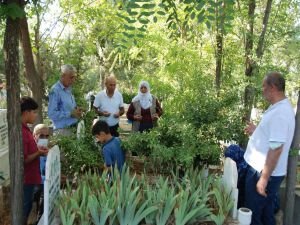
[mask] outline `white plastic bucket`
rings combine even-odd
[[[238,217],[239,225],[250,225],[251,223],[252,211],[250,209],[242,207],[238,211]]]

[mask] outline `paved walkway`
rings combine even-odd
[[[127,116],[126,118],[126,113],[128,109],[129,105],[128,104],[124,104],[125,112],[120,118],[120,119],[119,125],[121,129],[120,135],[121,133],[121,137],[126,137],[131,131],[131,125],[128,121]]]

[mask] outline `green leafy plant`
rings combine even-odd
[[[73,212],[69,209],[67,208],[64,209],[61,205],[60,207],[60,218],[63,225],[73,225],[75,220],[75,213],[71,213]]]
[[[89,211],[91,215],[91,221],[96,225],[105,225],[110,215],[113,214],[114,211],[111,209],[110,208],[107,202],[103,203],[100,202],[95,195],[90,195],[88,201],[88,205]]]
[[[122,92],[123,99],[124,103],[130,104],[133,98],[135,97],[136,93],[132,93],[124,91],[125,92]]]
[[[78,139],[74,136],[66,137],[61,136],[57,136],[56,139],[58,145],[62,153],[62,173],[66,175],[72,175],[76,173],[82,173],[85,171],[98,169],[99,170],[103,164],[103,160],[102,156],[100,152],[100,147],[95,144],[94,138],[90,134],[86,134],[82,139]]]
[[[145,220],[147,224],[165,225],[167,222],[169,218],[172,213],[176,203],[177,196],[175,193],[175,189],[169,184],[169,180],[164,178],[160,176],[155,186],[155,187],[148,185],[145,191],[146,199],[148,199],[148,205],[152,205],[157,207],[157,210],[145,217]]]
[[[134,152],[141,157],[147,157],[147,161],[145,161],[145,165],[150,165],[152,171],[156,171],[158,173],[168,173],[178,167],[187,168],[191,165],[210,164],[218,165],[220,163],[221,149],[217,141],[207,140],[202,133],[191,124],[184,122],[177,121],[176,119],[166,118],[161,119],[158,127],[154,128],[149,133],[134,133],[129,135],[123,142],[123,147],[128,151]]]
[[[141,201],[142,199],[141,193],[139,191],[139,186],[135,176],[131,178],[129,174],[129,170],[123,170],[121,177],[119,189],[117,193],[117,205],[116,212],[118,220],[121,225],[137,225],[148,215],[158,209],[154,206],[148,206],[148,201],[150,200]]]
[[[221,182],[221,180],[216,180],[213,185],[214,186],[212,191],[213,199],[212,199],[215,210],[218,213],[214,214],[211,214],[210,218],[217,224],[215,225],[222,225],[227,217],[230,210],[232,209],[233,205],[233,201],[231,198],[231,193],[228,193]]]
[[[204,201],[198,197],[200,194],[200,189],[199,189],[192,193],[190,191],[184,190],[181,191],[177,200],[178,202],[178,207],[176,207],[174,212],[176,225],[182,225],[187,224],[191,222],[195,222],[198,219],[203,219],[210,215],[210,211],[207,207],[205,203],[205,199]]]
[[[192,224],[196,222],[213,220],[217,223],[226,217],[231,207],[229,193],[222,189],[218,182],[219,178],[205,177],[201,171],[187,170],[184,177],[180,177],[175,174],[168,179],[160,175],[155,183],[150,184],[148,180],[143,176],[138,179],[135,175],[131,175],[128,168],[125,168],[120,175],[115,167],[111,181],[107,181],[107,171],[103,172],[102,175],[97,174],[90,171],[80,178],[81,181],[75,189],[67,183],[65,190],[61,195],[58,205],[63,225],[75,224],[118,225],[137,225],[145,222],[148,224],[164,225],[175,219],[175,223],[181,225],[188,224]]]

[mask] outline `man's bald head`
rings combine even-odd
[[[107,94],[112,95],[113,95],[116,88],[117,81],[115,77],[116,76],[111,75],[107,77],[106,77],[105,81],[106,91],[107,89]]]

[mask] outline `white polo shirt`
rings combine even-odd
[[[119,91],[115,90],[114,93],[115,94],[111,97],[108,96],[106,92],[106,90],[101,90],[95,97],[94,104],[93,104],[100,112],[106,111],[110,113],[110,116],[108,117],[101,116],[99,120],[103,120],[107,122],[109,126],[114,126],[118,124],[119,122],[119,118],[116,118],[112,115],[115,113],[119,112],[120,108],[120,107],[124,107],[123,99],[122,95]]]
[[[250,138],[247,147],[244,158],[249,165],[259,172],[263,170],[266,160],[268,151],[270,150],[269,143],[272,142],[279,142],[283,143],[283,150],[280,156],[277,164],[271,176],[281,176],[286,175],[288,158],[289,151],[294,134],[295,124],[295,114],[291,104],[288,99],[284,99],[270,106],[264,113],[261,121]]]

